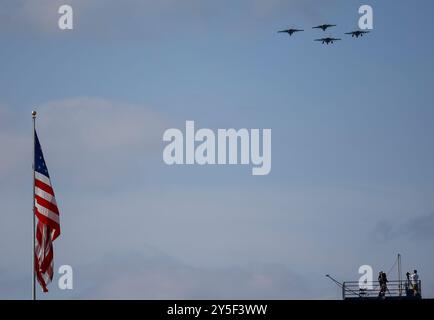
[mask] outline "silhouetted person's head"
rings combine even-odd
[[[417,274],[417,270],[414,270],[414,273]]]

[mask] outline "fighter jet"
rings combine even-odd
[[[346,33],[344,34],[351,35],[353,37],[354,37],[358,38],[359,36],[362,37],[364,33],[365,34],[369,33],[369,31],[365,31],[357,30],[358,31],[354,31]]]
[[[286,29],[288,30],[282,30],[277,32],[280,33],[288,33],[289,36],[291,36],[296,32],[301,32],[305,30],[297,29]]]
[[[340,41],[342,39],[328,37],[326,38],[316,39],[313,41],[321,41],[323,45],[324,44],[325,44],[329,45],[330,43],[333,44],[335,40],[336,41]]]
[[[325,31],[329,28],[337,26],[338,25],[324,24],[323,25],[315,26],[317,27],[312,27],[312,29],[323,29],[321,30]]]

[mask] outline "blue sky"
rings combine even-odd
[[[39,111],[38,130],[62,215],[62,237],[55,243],[56,264],[71,264],[75,271],[75,290],[66,293],[54,288],[45,298],[314,298],[340,298],[334,286],[323,277],[327,272],[342,280],[355,280],[359,265],[371,264],[377,272],[392,264],[398,251],[403,255],[405,269],[419,268],[426,296],[434,297],[433,252],[434,204],[434,123],[434,83],[433,1],[237,1],[114,1],[6,0],[0,12],[0,140],[1,150],[0,189],[5,210],[0,217],[1,258],[0,289],[1,298],[30,298],[30,222],[28,209],[31,198],[31,109]],[[199,128],[272,128],[272,172],[266,177],[252,177],[248,166],[168,167],[162,162],[163,131],[171,127],[184,128],[186,120],[194,120]],[[365,38],[356,40],[342,34],[357,27],[358,7],[366,3],[374,8],[374,31]],[[59,31],[57,25],[59,5],[70,2],[74,10],[74,31]],[[324,33],[310,29],[319,23],[337,23],[336,28],[323,34],[342,37],[343,41],[329,47],[311,41]],[[295,26],[307,30],[290,38],[275,31]]]

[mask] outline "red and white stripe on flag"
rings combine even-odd
[[[35,134],[36,138],[35,153],[35,194],[34,213],[37,219],[34,259],[36,277],[44,292],[48,292],[47,285],[53,280],[53,259],[54,255],[53,248],[53,242],[60,234],[60,229],[59,212],[48,172],[36,133]]]

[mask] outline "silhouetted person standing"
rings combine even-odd
[[[381,270],[378,277],[379,285],[380,283],[380,288],[379,297],[384,297],[388,288],[387,287],[388,280],[387,277],[386,273],[385,273],[382,271]]]
[[[411,283],[413,288],[414,296],[419,296],[419,277],[417,273],[417,270],[414,270],[413,274],[410,275]]]
[[[410,277],[411,274],[408,271],[406,274],[406,279],[407,279],[405,283],[405,289],[407,298],[408,297],[410,297],[414,295],[413,287],[411,282]]]

